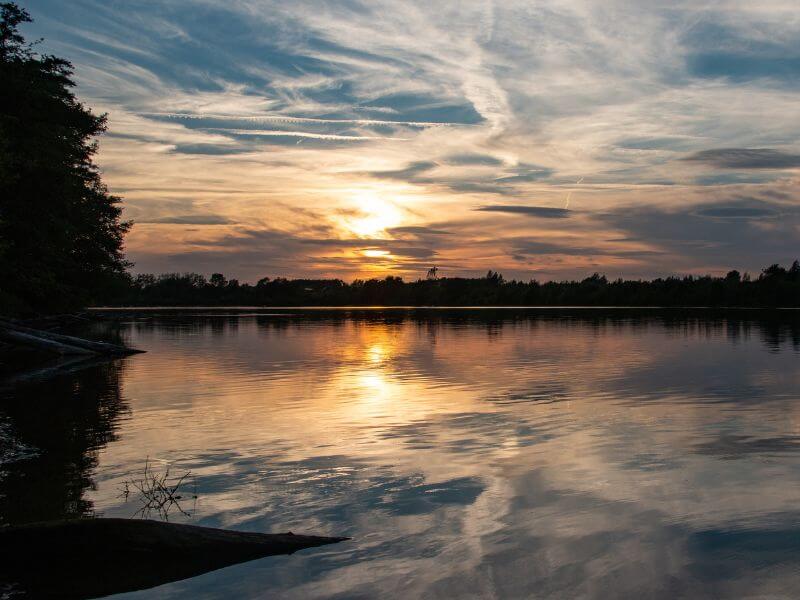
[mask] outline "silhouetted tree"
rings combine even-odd
[[[27,12],[11,2],[0,3],[0,311],[53,311],[77,306],[94,299],[125,279],[126,263],[122,252],[124,235],[131,225],[121,221],[120,199],[109,194],[93,161],[97,148],[94,138],[105,130],[107,117],[95,115],[78,101],[73,93],[72,64],[60,58],[35,53],[18,31],[19,24],[32,21]]]
[[[580,281],[540,282],[507,281],[497,271],[489,271],[484,278],[455,278],[420,279],[409,283],[394,275],[382,279],[356,280],[349,284],[339,280],[294,280],[264,277],[253,286],[215,273],[209,281],[197,274],[139,275],[120,303],[134,305],[244,305],[281,306],[402,305],[481,306],[498,305],[665,306],[800,307],[800,264],[796,261],[789,269],[776,265],[769,267],[753,282],[748,274],[730,270],[724,277],[696,276],[658,278],[650,281],[618,279],[610,282],[604,275],[596,273]]]
[[[213,286],[219,288],[225,287],[227,284],[227,280],[223,274],[219,273],[213,273],[209,279],[209,283]]]
[[[774,264],[762,270],[762,277],[766,279],[767,278],[781,278],[786,272],[786,270],[778,264]]]
[[[789,278],[793,281],[800,280],[800,261],[794,260],[788,272]]]
[[[503,275],[498,272],[494,272],[491,270],[489,270],[486,275],[485,279],[495,285],[498,285],[504,283],[504,279]]]

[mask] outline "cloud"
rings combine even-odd
[[[778,216],[780,213],[774,208],[740,206],[716,206],[705,208],[695,211],[696,216],[726,219],[753,219],[770,218]]]
[[[785,25],[772,24],[770,34],[766,35],[763,26],[757,22],[749,27],[735,26],[728,21],[701,22],[689,29],[683,38],[688,48],[686,63],[687,71],[694,77],[724,79],[734,82],[758,81],[763,85],[785,85],[796,86],[797,78],[800,73],[800,44]]]
[[[467,125],[479,123],[484,119],[471,103],[465,100],[455,103],[448,99],[425,93],[402,93],[400,94],[392,94],[372,99],[368,102],[372,107],[390,111],[412,121],[422,121],[428,123],[453,124],[462,124]]]
[[[395,180],[422,185],[444,187],[456,192],[479,193],[487,193],[503,195],[513,195],[518,193],[518,186],[545,179],[553,174],[553,170],[535,165],[519,165],[515,167],[498,169],[492,168],[504,165],[499,161],[478,155],[459,155],[454,159],[448,156],[440,162],[429,160],[411,162],[401,169],[366,172],[371,178]],[[460,169],[440,169],[443,165],[451,167],[460,167],[469,166],[486,168],[465,173]],[[429,172],[439,168],[435,175]]]
[[[646,243],[670,257],[663,267],[673,273],[684,265],[695,263],[717,265],[719,269],[734,267],[757,271],[766,264],[776,262],[790,262],[793,258],[798,226],[800,226],[800,211],[794,206],[750,199],[711,204],[707,203],[683,208],[652,206],[629,206],[593,215],[597,220],[625,234],[627,241]]]
[[[702,175],[695,177],[692,181],[693,185],[706,187],[733,186],[744,184],[762,184],[780,180],[780,175],[772,172],[762,171],[755,173],[753,171],[739,172],[727,172],[723,173],[717,172],[710,174]]]
[[[271,114],[243,116],[234,114],[143,112],[140,117],[161,122],[178,124],[190,130],[204,132],[222,137],[227,143],[219,145],[219,150],[202,144],[183,144],[180,149],[190,148],[189,153],[216,153],[221,154],[257,150],[259,144],[280,145],[296,144],[310,141],[318,146],[323,142],[344,143],[357,143],[383,141],[403,141],[428,127],[442,127],[446,125],[441,123],[356,118],[303,117],[281,114]],[[235,142],[246,142],[245,149]],[[194,147],[200,150],[193,152]]]
[[[663,252],[641,249],[630,250],[596,246],[584,246],[575,244],[573,239],[568,238],[553,242],[525,239],[507,240],[511,245],[511,253],[518,261],[527,260],[528,256],[549,255],[581,256],[585,257],[598,256],[640,258],[656,256],[660,256]]]
[[[688,69],[693,75],[701,77],[725,77],[742,80],[765,78],[776,78],[787,79],[800,77],[800,56],[754,56],[733,52],[727,53],[718,52],[695,54],[688,59]]]
[[[700,151],[681,159],[685,161],[708,164],[716,167],[734,169],[790,169],[800,167],[800,154],[790,153],[768,148],[722,148]]]
[[[234,129],[226,129],[222,128],[214,129],[210,128],[209,131],[214,131],[231,135],[231,136],[247,138],[248,137],[305,138],[317,140],[336,141],[353,141],[360,142],[372,140],[395,140],[404,138],[398,138],[383,136],[331,134],[302,131],[280,130]]]
[[[142,116],[163,119],[193,122],[205,126],[222,123],[235,124],[240,127],[244,124],[248,124],[256,126],[263,124],[280,125],[288,124],[294,127],[301,125],[331,125],[335,126],[352,125],[389,125],[396,126],[403,125],[420,128],[436,127],[453,123],[369,119],[300,117],[281,114],[244,116],[240,115],[181,113],[155,113],[142,113]]]
[[[432,161],[417,161],[410,164],[403,169],[382,171],[373,171],[369,173],[372,177],[380,179],[391,179],[405,181],[414,180],[419,175],[427,172],[435,168],[438,165]]]
[[[520,267],[508,252],[517,238],[575,246],[576,253],[528,255],[525,267],[556,276],[613,264],[621,275],[664,269],[668,259],[627,257],[634,250],[665,252],[673,262],[670,270],[782,260],[798,243],[800,229],[791,206],[800,154],[791,146],[800,136],[797,106],[800,26],[792,3],[633,3],[627,2],[443,0],[437,3],[349,0],[343,2],[254,0],[216,3],[205,0],[178,0],[137,5],[86,0],[37,0],[26,35],[46,38],[40,49],[73,60],[80,99],[109,117],[109,135],[101,138],[98,162],[112,191],[125,197],[126,216],[138,222],[126,241],[132,261],[169,270],[190,255],[241,279],[269,264],[287,275],[363,275],[366,264],[341,215],[381,199],[403,215],[386,232],[393,240],[371,241],[397,256],[396,269],[414,268],[412,255],[431,256],[466,273]],[[185,227],[223,214],[237,223],[281,233],[225,239],[233,228],[200,227],[189,237]],[[765,199],[768,191],[791,194],[764,205],[741,198]],[[592,240],[640,240],[596,243],[605,254],[592,255]],[[559,209],[568,199],[581,213]],[[314,206],[315,217],[292,210]]]
[[[374,238],[345,238],[311,237],[283,231],[268,229],[252,229],[244,228],[214,240],[195,240],[194,244],[207,248],[216,248],[226,251],[262,252],[266,255],[289,257],[299,254],[307,257],[309,253],[326,252],[341,253],[347,251],[383,250],[396,257],[426,258],[435,256],[438,252],[433,248],[420,245],[418,241],[409,240]]]
[[[485,194],[493,194],[507,196],[516,196],[520,193],[511,186],[502,184],[494,183],[490,181],[481,182],[469,181],[447,181],[441,183],[451,190],[458,193]]]
[[[489,205],[476,208],[473,210],[483,212],[493,212],[513,214],[518,214],[541,218],[560,219],[569,217],[572,213],[569,209],[561,208],[523,205]]]
[[[535,182],[551,176],[555,173],[552,169],[535,165],[522,164],[510,170],[512,174],[503,176],[495,179],[495,183],[503,184],[529,182]]]
[[[467,153],[465,154],[455,154],[445,157],[443,160],[446,164],[456,166],[501,166],[505,163],[503,160],[491,155],[474,153]]]
[[[436,236],[445,235],[451,235],[452,232],[425,226],[401,226],[387,229],[387,233],[391,235],[400,235],[407,234],[423,236],[432,235]]]
[[[687,136],[663,136],[659,137],[624,138],[616,141],[615,146],[628,150],[679,150],[684,148],[692,142],[691,138]]]
[[[161,224],[199,225],[219,225],[230,224],[234,222],[228,218],[220,215],[208,214],[193,214],[189,215],[183,215],[146,219],[141,219],[137,220],[138,223]]]
[[[256,150],[252,147],[238,146],[233,146],[226,144],[196,143],[198,144],[177,144],[171,151],[176,154],[199,155],[227,155],[244,153]]]

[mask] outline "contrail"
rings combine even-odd
[[[245,122],[263,122],[325,124],[389,125],[403,125],[415,127],[432,128],[459,125],[455,122],[437,122],[394,120],[356,119],[333,119],[276,115],[265,115],[253,116],[231,115],[216,113],[181,113],[159,112],[140,112],[139,115],[147,117],[159,117],[180,120],[196,120],[209,119]]]
[[[382,140],[393,140],[406,141],[410,138],[405,138],[381,136],[372,136],[350,135],[326,134],[300,131],[278,130],[248,129],[210,128],[205,128],[209,131],[216,131],[233,135],[245,135],[271,137],[295,137],[313,139],[347,141]]]
[[[569,204],[572,193],[571,189],[566,198],[565,209],[565,210],[569,208]],[[576,185],[581,183],[585,177],[581,177],[576,183]]]

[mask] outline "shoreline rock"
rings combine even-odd
[[[27,594],[30,598],[92,598],[111,594],[145,589],[195,576],[231,565],[269,556],[290,554],[303,549],[341,542],[350,538],[297,535],[291,533],[271,534],[235,531],[157,521],[108,518],[92,518],[28,524],[0,529],[0,581]]]

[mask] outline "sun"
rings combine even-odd
[[[391,258],[391,254],[388,250],[374,249],[366,249],[361,251],[361,254],[367,257],[372,258]]]
[[[360,215],[347,222],[347,227],[355,234],[361,237],[374,237],[383,232],[387,229],[399,225],[402,219],[402,214],[395,204],[369,193],[359,194],[356,199]]]

